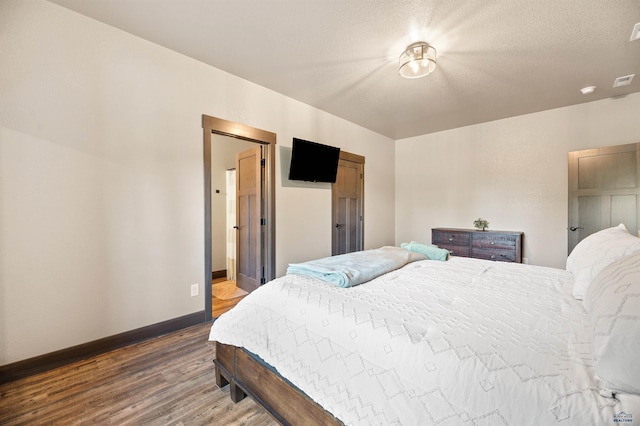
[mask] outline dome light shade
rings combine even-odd
[[[434,47],[425,42],[417,42],[408,46],[404,52],[400,55],[399,62],[399,74],[405,78],[419,78],[427,75],[434,71],[436,67],[436,51]]]
[[[581,89],[580,88],[581,93],[585,95],[593,93],[596,89],[596,86],[588,86]]]

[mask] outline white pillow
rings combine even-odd
[[[609,265],[600,272],[587,291],[584,303],[594,330],[594,358],[596,362],[595,371],[600,380],[599,387],[616,392],[640,394],[640,252],[618,260]]]
[[[589,286],[596,275],[611,263],[625,256],[640,250],[640,238],[630,235],[623,223],[615,227],[604,229],[588,236],[577,245],[567,258],[566,269],[574,275],[573,297],[582,301]]]

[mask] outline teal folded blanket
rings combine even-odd
[[[399,248],[386,246],[381,248],[356,252],[324,258],[307,262],[288,265],[287,275],[296,274],[317,278],[343,288],[356,286],[401,267],[411,262],[426,259],[424,255]]]
[[[411,243],[402,243],[400,248],[414,252],[424,254],[428,258],[432,260],[439,260],[444,261],[448,260],[449,256],[449,251],[445,249],[440,248],[434,245],[429,245],[416,242],[412,241]]]

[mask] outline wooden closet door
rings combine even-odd
[[[352,154],[341,152],[341,157],[339,161],[336,181],[332,186],[332,255],[344,254],[351,252],[363,250],[363,222],[364,218],[363,205],[364,171],[364,157],[357,156]]]
[[[569,207],[568,230],[568,252],[570,253],[581,240],[597,231],[623,223],[632,234],[637,235],[639,220],[639,198],[640,194],[638,168],[640,151],[638,143],[570,152],[568,156],[569,162]]]
[[[257,146],[236,155],[236,229],[238,233],[236,243],[237,259],[236,263],[237,267],[237,286],[249,292],[260,286],[262,275],[262,249],[261,226],[262,199],[261,176],[261,147]]]

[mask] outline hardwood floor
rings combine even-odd
[[[275,425],[279,423],[249,397],[236,404],[230,400],[228,386],[222,389],[216,388],[213,362],[215,346],[207,341],[210,324],[201,324],[173,333],[130,346],[0,386],[0,425],[205,425]]]
[[[212,296],[212,318],[217,318],[223,313],[229,310],[235,306],[244,296],[234,298],[230,299],[222,299]],[[212,280],[212,285],[218,283],[226,281],[226,277]]]

